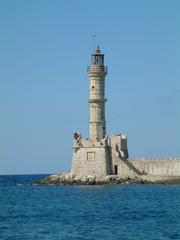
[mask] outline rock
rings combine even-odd
[[[89,178],[88,185],[95,185],[96,183],[95,177],[94,176],[90,176]]]
[[[87,178],[89,177],[86,176],[82,177],[81,182],[83,183],[87,183],[89,179]]]
[[[92,185],[117,184],[123,184],[121,183],[130,184],[136,183],[141,184],[147,184],[151,183],[158,184],[180,184],[180,177],[170,177],[150,176],[141,176],[132,178],[132,177],[121,178],[120,176],[114,175],[101,176],[91,175],[87,176],[71,174],[72,173],[58,173],[49,176],[37,183],[36,181],[36,184],[47,185]]]

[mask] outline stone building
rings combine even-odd
[[[73,153],[72,168],[71,172],[75,174],[88,175],[107,175],[118,174],[118,159],[122,158],[124,159],[128,157],[127,142],[127,137],[124,135],[115,135],[109,138],[106,132],[105,108],[105,104],[107,100],[105,97],[105,78],[107,74],[107,68],[104,64],[104,55],[100,53],[100,49],[98,46],[96,50],[91,56],[91,64],[88,68],[87,72],[89,79],[89,105],[90,113],[89,132],[90,136],[88,139],[84,139],[79,133],[74,133],[74,140]]]
[[[105,108],[105,104],[107,100],[105,97],[105,78],[107,74],[107,68],[104,64],[104,55],[100,53],[100,48],[98,47],[91,56],[91,64],[88,68],[87,72],[89,79],[89,106],[90,112],[89,133],[90,135],[88,139],[84,138],[78,133],[74,133],[73,155],[71,173],[77,175],[94,175],[98,176],[113,175],[118,175],[121,177],[132,177],[140,175],[157,176],[180,176],[180,158],[156,158],[152,159],[140,158],[133,159],[128,158],[127,136],[123,134],[114,135],[109,138],[106,131]]]

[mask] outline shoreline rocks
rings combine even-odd
[[[169,176],[161,177],[163,176],[149,176],[145,175],[141,176],[127,177],[123,178],[119,176],[115,175],[98,176],[94,175],[86,176],[80,175],[76,175],[69,173],[57,173],[59,174],[54,174],[49,176],[44,179],[40,180],[40,181],[33,184],[34,185],[38,183],[38,184],[43,185],[104,185],[121,184],[125,184],[123,183],[130,184],[180,184],[180,176],[173,177]]]

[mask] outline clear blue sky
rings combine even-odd
[[[80,131],[84,137],[89,137],[88,128],[89,115],[88,102],[88,81],[86,69],[90,62],[90,56],[93,46],[92,35],[97,34],[96,41],[105,55],[105,61],[109,71],[106,82],[106,96],[108,100],[106,106],[107,134],[124,133],[128,135],[129,152],[131,157],[147,157],[180,156],[180,0],[136,0],[88,1],[80,0],[74,1],[66,0],[33,0],[29,1],[19,0],[1,0],[0,5],[0,174],[46,173],[70,170],[72,151],[72,135],[74,131]]]

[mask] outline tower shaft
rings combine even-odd
[[[104,55],[100,53],[100,51],[99,47],[97,47],[96,52],[91,55],[91,64],[88,68],[88,75],[90,83],[89,86],[90,95],[89,93],[90,114],[90,122],[89,127],[90,135],[90,139],[101,139],[105,137],[106,133],[105,109],[105,101],[106,103],[105,94],[105,77],[107,74],[107,67],[104,66]]]

